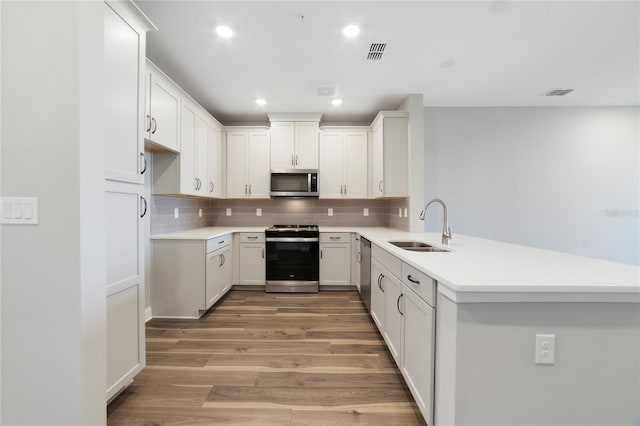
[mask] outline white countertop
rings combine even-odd
[[[640,267],[552,251],[459,235],[454,235],[448,252],[414,252],[401,249],[387,242],[397,240],[409,240],[422,241],[441,247],[441,235],[437,233],[413,233],[390,228],[338,227],[321,227],[320,232],[356,232],[405,262],[417,268],[438,281],[438,291],[450,299],[459,303],[466,302],[627,302],[640,303]],[[235,232],[264,232],[264,227],[211,227],[182,232],[150,236],[152,239],[208,239]]]

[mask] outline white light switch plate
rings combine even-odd
[[[199,217],[202,217],[202,210],[201,207],[198,211]]]
[[[177,218],[175,219],[179,218],[179,208],[174,208],[174,218]]]
[[[0,204],[1,211],[0,216],[2,224],[38,224],[38,199],[34,197],[18,197],[8,198],[2,197]]]
[[[232,209],[230,208],[226,208],[226,216],[232,216]]]
[[[408,209],[406,208],[404,208],[404,217],[407,218],[408,216]]]
[[[256,216],[260,217],[261,215],[262,217],[262,209],[260,208],[256,208]]]
[[[333,216],[333,208],[328,208],[328,216]]]
[[[399,217],[402,218],[402,208],[399,208]]]
[[[367,208],[363,208],[363,216],[369,216],[369,209]]]

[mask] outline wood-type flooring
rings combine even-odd
[[[130,386],[107,407],[108,425],[134,424],[145,425],[181,424],[268,425],[425,425],[424,421],[392,358],[356,292],[323,292],[316,294],[268,294],[257,291],[230,291],[227,296],[199,320],[153,319],[146,324],[147,365]]]

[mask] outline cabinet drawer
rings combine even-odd
[[[382,249],[378,246],[372,243],[372,257],[382,264],[382,265],[397,277],[401,277],[401,267],[402,263],[400,259]]]
[[[251,242],[249,243],[260,242],[265,242],[265,233],[255,232],[257,233],[240,233],[240,242],[242,243]]]
[[[403,262],[402,265],[402,283],[413,290],[413,291],[430,305],[435,307],[435,301],[436,281],[427,275],[421,272],[415,268]]]
[[[226,246],[232,243],[232,234],[228,234],[223,236],[218,237],[207,240],[206,248],[206,252],[209,253],[215,250]]]
[[[330,243],[334,242],[335,243],[350,243],[350,233],[320,233],[320,242]]]

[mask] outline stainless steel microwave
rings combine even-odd
[[[318,197],[318,170],[314,169],[271,169],[271,187],[270,194],[272,198],[279,197]]]

